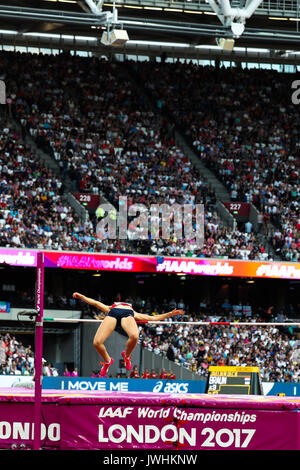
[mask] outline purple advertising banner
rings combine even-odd
[[[151,449],[172,450],[300,450],[299,436],[300,424],[300,399],[259,396],[214,396],[199,394],[190,395],[110,392],[98,393],[87,392],[83,394],[74,391],[65,393],[47,390],[43,394],[43,420],[41,428],[42,447],[46,449],[77,450]],[[19,390],[17,395],[11,395],[13,389],[6,389],[0,395],[0,448],[9,448],[13,444],[22,444],[31,449],[34,435],[33,413],[34,399],[33,392]]]
[[[297,414],[289,411],[237,410],[201,408],[202,409],[152,406],[99,406],[94,409],[90,406],[83,405],[74,407],[64,407],[64,422],[72,424],[65,427],[61,435],[61,444],[64,449],[74,449],[74,441],[81,449],[156,449],[174,449],[192,450],[227,449],[231,450],[240,449],[256,450],[261,449],[295,449],[295,435],[297,435]],[[84,415],[86,420],[81,420]]]
[[[12,249],[6,249],[0,248],[0,264],[8,264],[13,266],[36,267],[37,263],[37,251],[18,249],[20,250]]]
[[[248,277],[259,278],[296,279],[300,279],[300,263],[292,262],[281,262],[251,261],[211,258],[189,258],[163,257],[119,254],[84,252],[52,251],[44,251],[45,263],[45,268],[80,269],[110,271],[137,272],[160,273],[181,273],[194,275]],[[15,266],[22,266],[37,267],[37,251],[33,250],[17,249],[6,249],[0,248],[0,264],[7,264]]]

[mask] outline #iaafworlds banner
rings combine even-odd
[[[118,254],[106,254],[86,252],[48,251],[44,251],[45,259],[45,267],[58,267],[68,269],[80,269],[110,271],[137,272],[162,273],[177,273],[197,275],[266,278],[300,279],[300,263],[284,262],[249,261],[225,259],[205,258],[183,258]],[[37,263],[37,250],[14,249],[0,248],[0,264],[6,263],[15,266],[23,266],[36,267]]]

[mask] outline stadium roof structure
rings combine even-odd
[[[182,1],[150,0],[0,0],[0,43],[22,45],[46,44],[50,42],[52,46],[80,48],[88,45],[90,50],[102,52],[106,47],[100,42],[103,31],[110,28],[127,30],[129,41],[117,51],[132,49],[151,52],[155,56],[165,48],[173,48],[174,54],[184,50],[184,57],[198,57],[209,49],[209,57],[217,53],[221,40],[234,39],[235,50],[248,48],[261,50],[261,56],[268,55],[270,61],[275,59],[287,63],[298,63],[300,56],[300,19],[300,0],[188,0]],[[224,51],[228,56],[233,51]]]

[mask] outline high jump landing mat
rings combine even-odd
[[[142,449],[179,450],[300,450],[300,398],[251,395],[176,394],[132,392],[90,392],[42,390],[40,449],[49,450],[117,450]],[[31,449],[34,437],[34,422],[33,418],[34,400],[34,390],[23,388],[2,388],[0,392],[0,449],[22,448]]]

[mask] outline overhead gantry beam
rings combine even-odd
[[[92,13],[80,13],[45,9],[18,7],[9,6],[9,7],[0,5],[0,17],[3,18],[19,19],[30,21],[42,21],[59,23],[64,24],[96,25],[107,24],[112,16],[112,12],[100,12],[96,15]]]
[[[262,2],[262,0],[247,0],[244,7],[236,7],[232,8],[229,0],[207,0],[212,9],[217,15],[221,22],[225,27],[231,27],[233,35],[236,37],[238,37],[243,33],[246,20],[250,18]]]
[[[93,14],[98,15],[102,12],[102,8],[104,1],[105,0],[84,0],[85,4],[87,5],[89,9]]]

